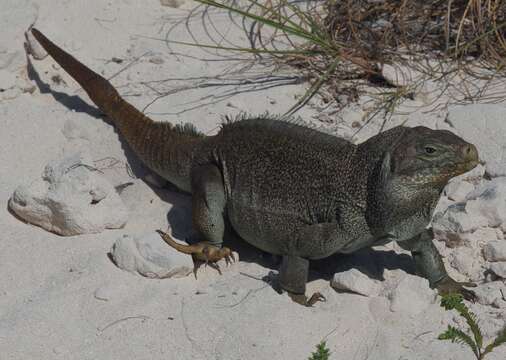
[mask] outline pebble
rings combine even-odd
[[[331,282],[332,287],[337,290],[345,290],[360,294],[366,296],[377,296],[380,291],[380,285],[374,280],[368,277],[368,276],[356,269],[351,269],[346,271],[335,274]]]

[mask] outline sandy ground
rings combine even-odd
[[[459,345],[438,341],[437,336],[453,318],[434,302],[418,314],[393,310],[385,296],[371,297],[337,292],[330,287],[328,279],[315,275],[309,285],[309,291],[320,290],[328,300],[312,308],[303,308],[277,292],[262,279],[277,271],[271,257],[238,243],[241,261],[225,270],[222,276],[209,269],[202,270],[197,281],[192,277],[159,280],[149,279],[120,270],[107,257],[112,245],[122,234],[141,235],[171,225],[183,239],[190,229],[190,197],[173,191],[157,189],[141,179],[147,172],[136,159],[111,125],[102,119],[82,90],[49,57],[41,61],[27,59],[23,46],[24,32],[33,23],[49,37],[92,68],[110,78],[124,96],[136,106],[142,109],[156,97],[157,84],[145,82],[171,78],[164,86],[185,86],[195,77],[231,73],[240,63],[228,61],[212,61],[218,57],[198,49],[174,45],[170,50],[162,40],[172,24],[186,16],[195,3],[188,2],[178,9],[160,5],[160,0],[134,1],[3,0],[0,12],[0,60],[2,83],[13,81],[17,86],[0,94],[0,197],[2,204],[0,215],[0,359],[306,359],[320,340],[325,339],[335,359],[472,359],[472,354]],[[81,122],[86,130],[92,155],[113,185],[134,182],[120,194],[129,211],[129,220],[123,229],[105,231],[99,234],[62,237],[23,222],[8,211],[7,202],[18,185],[28,183],[39,176],[47,162],[71,151],[62,130],[68,120]],[[145,111],[155,119],[176,122],[191,122],[204,132],[215,132],[223,114],[235,115],[241,111],[283,113],[305,89],[305,85],[290,85],[226,96],[234,88],[212,87],[172,94],[157,101]],[[379,261],[385,264],[385,282],[410,270],[410,261],[401,261],[387,249],[355,256],[358,262]],[[243,34],[233,27],[227,16],[218,14],[216,23],[232,40],[245,41]],[[191,42],[183,22],[172,31],[171,38]],[[197,19],[192,26],[196,38],[206,42],[205,29]],[[497,350],[489,359],[505,359],[505,348]],[[300,115],[310,120],[315,110],[306,109]],[[479,314],[487,315],[488,308],[476,307]],[[133,177],[125,170],[127,162],[132,169]]]

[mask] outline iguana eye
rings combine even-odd
[[[433,154],[437,151],[436,150],[435,148],[430,146],[426,146],[424,149],[427,154]]]

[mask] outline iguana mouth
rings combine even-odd
[[[481,164],[479,160],[472,159],[474,160],[470,160],[456,164],[456,165],[453,171],[452,177],[461,175],[473,169],[479,164]]]
[[[474,169],[477,165],[481,163],[479,160],[471,160],[469,161],[462,164],[464,165],[461,166],[464,172],[470,171],[470,170]]]
[[[454,177],[458,176],[467,172],[475,168],[478,164],[482,164],[484,163],[478,159],[477,151],[472,154],[465,160],[459,163],[456,163],[453,168],[450,168],[446,171],[440,173],[433,179],[437,182],[441,181],[445,182]]]

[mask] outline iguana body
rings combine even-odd
[[[192,225],[202,242],[185,250],[201,260],[215,262],[230,252],[221,248],[227,218],[235,231],[246,241],[267,252],[284,256],[280,271],[280,283],[297,301],[311,304],[318,296],[309,301],[304,296],[308,270],[308,259],[324,258],[337,252],[350,253],[362,248],[397,241],[401,247],[412,251],[419,273],[442,292],[460,291],[468,298],[473,298],[473,293],[448,277],[440,257],[432,242],[431,231],[426,229],[441,192],[449,179],[475,167],[479,161],[476,148],[450,132],[418,127],[414,128],[398,127],[377,135],[357,146],[344,140],[294,123],[261,117],[225,123],[217,136],[203,136],[190,127],[154,122],[122,99],[109,82],[86,67],[52,43],[34,28],[32,33],[53,58],[73,77],[77,80],[97,106],[112,119],[139,158],[151,169],[183,190],[192,193]],[[161,235],[173,246],[167,234]]]

